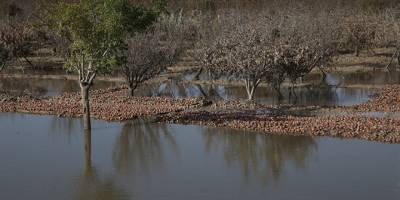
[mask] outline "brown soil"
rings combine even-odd
[[[325,136],[352,138],[356,138],[393,143],[400,143],[400,119],[379,118],[355,116],[332,116],[320,117],[282,116],[278,116],[263,114],[233,113],[194,112],[189,112],[181,115],[169,116],[162,117],[160,120],[174,123],[193,124],[198,124],[212,126],[256,131],[263,132],[270,134],[287,135]]]
[[[200,102],[199,100],[194,98],[176,99],[157,97],[127,97],[127,89],[121,88],[113,88],[115,89],[97,90],[92,92],[90,97],[91,99],[91,113],[93,118],[95,118],[110,121],[123,121],[133,119],[144,116],[159,115],[165,113],[177,112],[194,107],[198,106]],[[77,93],[68,93],[63,95],[44,99],[40,99],[28,96],[24,96],[16,98],[4,97],[0,101],[0,112],[17,112],[39,114],[46,114],[70,117],[78,117],[82,115],[82,111],[80,102],[82,97]]]
[[[295,135],[345,137],[346,138],[357,138],[385,142],[400,143],[400,117],[367,117],[360,113],[373,111],[380,112],[400,112],[400,86],[385,86],[376,96],[366,103],[351,107],[323,108],[313,107],[300,108],[288,107],[273,107],[255,104],[245,104],[237,101],[217,102],[210,106],[205,106],[209,103],[198,98],[187,98],[177,99],[161,97],[126,97],[127,89],[123,88],[96,90],[91,93],[91,101],[92,117],[109,121],[121,121],[134,119],[140,117],[154,117],[157,121],[188,124],[196,124],[264,132],[268,134]],[[79,93],[70,93],[50,98],[37,98],[29,96],[14,97],[0,92],[0,112],[17,112],[39,114],[46,114],[70,117],[78,117],[82,115]],[[357,69],[362,65],[362,69],[381,68],[377,63],[385,63],[390,54],[384,50],[377,55],[367,60],[363,57],[355,58],[350,55],[343,56],[336,61],[337,70],[344,70]],[[66,79],[74,79],[74,76],[65,76]]]
[[[298,107],[276,108],[259,105],[248,105],[247,107],[242,104],[233,102],[218,102],[215,107],[208,109],[199,109],[172,115],[165,115],[159,118],[160,121],[175,123],[192,124],[196,124],[237,129],[241,129],[262,132],[269,134],[290,135],[327,136],[349,138],[355,138],[392,143],[400,143],[400,117],[374,117],[362,114],[369,111],[394,113],[400,111],[400,86],[387,86],[365,104],[349,107],[322,108],[316,107]],[[270,111],[260,113],[259,110]]]
[[[369,101],[363,104],[352,107],[353,110],[358,111],[364,111],[372,112],[370,111],[379,112],[399,112],[400,110],[400,85],[393,85],[391,86],[385,86],[387,87],[381,89],[379,93]]]

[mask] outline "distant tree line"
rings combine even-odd
[[[207,11],[215,11],[227,9],[245,9],[262,10],[268,8],[274,7],[278,9],[286,6],[300,3],[312,7],[319,7],[323,6],[330,7],[357,7],[369,10],[383,9],[395,6],[400,3],[398,0],[170,0],[166,1],[166,8],[169,12],[186,11],[198,10]],[[13,15],[16,14],[21,14],[30,15],[34,12],[36,12],[39,4],[53,2],[56,0],[2,0],[0,3],[0,16],[4,17],[9,14]],[[138,3],[148,7],[153,4],[154,0],[129,0],[133,3]],[[63,0],[66,2],[74,2],[74,0]]]

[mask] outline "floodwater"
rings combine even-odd
[[[374,92],[372,88],[357,88],[313,87],[304,87],[296,88],[295,93],[290,93],[289,88],[282,88],[282,97],[281,99],[275,91],[268,87],[260,87],[256,90],[255,99],[260,103],[274,105],[284,104],[303,105],[335,106],[352,105],[359,104],[367,101]],[[206,96],[216,99],[234,100],[239,99],[247,99],[245,87],[235,86],[231,86],[184,84],[172,80],[166,82],[147,85],[142,87],[137,90],[136,95],[141,96],[151,96],[186,97],[202,97]],[[80,89],[77,81],[71,80],[41,79],[29,79],[7,78],[2,78],[0,81],[0,89],[16,95],[26,94],[30,94],[38,96],[52,96],[59,95],[65,92],[78,92]],[[105,81],[96,81],[93,88],[96,89],[119,86],[124,83],[117,83]]]
[[[272,105],[276,105],[289,104],[301,106],[349,106],[363,103],[369,100],[376,91],[370,87],[360,87],[364,85],[373,85],[400,84],[400,73],[394,72],[389,73],[377,71],[373,72],[365,72],[346,74],[342,75],[338,74],[329,74],[326,80],[327,85],[318,85],[322,78],[313,75],[305,78],[303,83],[313,83],[314,86],[297,87],[293,94],[288,87],[282,87],[281,91],[282,95],[281,97],[273,90],[269,87],[260,87],[256,90],[255,99],[260,103]],[[141,96],[157,96],[182,97],[210,97],[216,99],[234,100],[237,99],[247,99],[245,88],[240,86],[205,85],[184,83],[178,80],[169,80],[159,83],[146,84],[137,90],[136,95]],[[71,80],[43,79],[0,78],[0,89],[6,91],[16,94],[28,93],[39,96],[53,96],[61,94],[65,92],[76,92],[80,90],[77,81]],[[94,89],[113,87],[121,85],[124,83],[97,80],[94,84]],[[346,87],[349,85],[358,85],[359,87]],[[331,87],[334,85],[339,85],[336,87]]]
[[[76,92],[80,91],[79,83],[75,80],[46,79],[38,78],[32,78],[28,79],[24,78],[0,78],[0,90],[9,92],[9,93],[17,95],[27,94],[31,94],[37,96],[54,96],[59,95],[66,92]],[[100,81],[96,80],[94,84],[93,88],[98,89],[118,86],[120,84],[112,82],[106,81]]]
[[[140,200],[163,199],[167,200],[194,199],[202,200],[245,199],[272,199],[337,200],[400,199],[400,145],[394,145],[357,140],[344,140],[325,137],[321,138],[286,136],[269,136],[261,134],[195,126],[156,124],[150,124],[143,122],[111,123],[94,120],[92,133],[83,133],[80,120],[54,117],[1,113],[0,118],[1,130],[0,135],[0,199],[37,200],[69,200],[73,199],[88,200]]]

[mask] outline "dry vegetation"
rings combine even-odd
[[[189,23],[180,16],[164,16],[144,32],[134,34],[127,39],[127,48],[125,57],[127,61],[121,66],[121,70],[126,80],[129,90],[129,95],[133,96],[135,91],[142,83],[155,77],[177,62],[184,51],[192,41],[192,32],[193,28],[191,23]]]
[[[263,82],[278,90],[285,79],[293,84],[312,71],[319,70],[323,73],[333,67],[332,61],[352,53],[361,61],[367,59],[360,54],[371,56],[378,53],[374,49],[384,49],[387,54],[400,63],[400,9],[395,1],[375,0],[343,1],[311,3],[305,0],[295,2],[287,0],[273,3],[266,1],[236,1],[232,6],[224,7],[216,1],[172,1],[167,10],[146,30],[131,34],[125,38],[124,61],[120,69],[125,76],[129,89],[107,90],[95,91],[91,97],[93,101],[92,109],[94,117],[110,120],[127,120],[141,116],[159,116],[160,121],[187,123],[194,123],[283,134],[353,137],[390,142],[400,142],[400,121],[396,119],[354,116],[310,116],[304,117],[298,116],[255,113],[257,106],[252,109],[242,109],[242,104],[229,102],[217,102],[216,105],[232,104],[231,110],[196,110],[197,106],[210,103],[199,99],[181,99],[134,97],[126,97],[125,93],[132,95],[137,86],[163,73],[167,67],[173,65],[185,51],[193,51],[196,58],[201,64],[199,72],[206,71],[215,79],[243,80],[249,100],[253,100],[255,91],[258,85]],[[30,97],[15,98],[2,94],[0,108],[2,112],[24,112],[54,114],[62,116],[80,116],[82,112],[79,105],[80,96],[76,94],[68,94],[48,99],[37,99]],[[24,24],[16,26],[6,26],[4,22],[0,30],[0,61],[3,66],[12,60],[24,58],[36,48],[32,46],[31,39],[27,39]],[[400,103],[398,95],[399,87],[390,87],[374,100],[365,104],[351,108],[346,111],[398,111]],[[50,43],[62,46],[62,42],[55,40]],[[197,6],[204,9],[193,10]],[[352,2],[359,6],[351,7]],[[391,66],[396,66],[394,61]]]
[[[270,84],[278,90],[285,77],[293,84],[299,79],[310,73],[314,69],[318,69],[324,73],[332,64],[331,60],[340,57],[345,53],[352,52],[358,57],[363,50],[373,57],[375,48],[391,48],[397,46],[398,38],[398,8],[389,8],[377,11],[366,10],[354,8],[329,8],[317,10],[313,7],[297,4],[292,7],[278,11],[270,11],[250,12],[234,10],[230,10],[220,14],[216,18],[206,15],[196,15],[191,17],[197,19],[199,30],[197,47],[200,51],[197,57],[202,63],[202,67],[213,74],[217,78],[244,80],[249,100],[253,99],[254,90],[263,81]]]

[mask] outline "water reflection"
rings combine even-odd
[[[251,134],[240,131],[236,131],[225,129],[215,129],[205,128],[203,132],[203,136],[205,144],[205,150],[209,153],[221,149],[223,150],[224,159],[228,166],[239,165],[243,174],[246,179],[255,178],[260,179],[264,184],[271,180],[278,182],[286,165],[291,161],[298,168],[304,168],[307,160],[317,149],[317,144],[312,137],[305,137],[301,136],[297,137],[285,136],[269,136],[258,134]]]
[[[69,141],[77,129],[83,125],[81,120],[78,120],[70,118],[65,118],[62,120],[57,119],[59,118],[51,118],[50,121],[50,127],[51,133],[52,135],[57,134],[66,136],[69,139]]]
[[[399,175],[399,145],[391,145],[357,140],[280,136],[271,136],[241,131],[193,126],[154,124],[135,122],[123,124],[94,120],[92,133],[83,133],[79,119],[69,119],[46,116],[36,116],[20,114],[2,113],[0,117],[0,161],[0,199],[58,199],[62,200],[79,199],[97,200],[158,199],[302,199],[400,199]],[[64,134],[74,134],[70,141],[66,141]],[[59,134],[51,133],[57,130],[51,126],[59,127]],[[374,188],[374,192],[367,192],[370,188]],[[67,132],[60,129],[72,129]]]
[[[303,105],[338,106],[339,105],[353,105],[365,102],[375,92],[370,89],[366,88],[343,88],[321,87],[306,87],[296,88],[296,94],[291,94],[289,88],[282,88],[282,97],[280,98],[276,91],[268,87],[259,87],[256,91],[256,100],[260,103],[272,105],[286,104]],[[183,97],[205,97],[216,100],[224,99],[227,100],[246,99],[246,92],[244,88],[239,86],[222,86],[218,85],[184,84],[178,81],[173,80],[160,83],[148,84],[145,85],[137,91],[136,95],[141,96],[154,96]],[[61,94],[65,92],[77,92],[79,87],[76,81],[70,80],[36,79],[19,79],[7,78],[0,80],[0,90],[8,91],[16,95],[29,94],[40,96],[52,96]],[[113,87],[119,85],[118,83],[101,81],[97,81],[93,88],[100,88]]]
[[[366,88],[345,88],[323,87],[305,87],[295,88],[295,93],[291,93],[290,88],[282,88],[281,91],[282,96],[280,97],[273,89],[265,87],[259,87],[255,94],[257,102],[265,104],[274,105],[288,104],[302,106],[311,106],[315,105],[320,106],[349,106],[358,104],[366,102],[374,92],[372,89]],[[233,87],[229,88],[224,88],[227,93],[227,99],[234,99],[231,97],[245,98],[245,89],[238,87]]]
[[[255,92],[256,101],[263,104],[273,105],[292,104],[292,105],[305,106],[315,105],[322,106],[347,106],[354,105],[366,102],[367,100],[376,92],[369,88],[352,88],[320,86],[309,86],[305,87],[300,87],[295,89],[295,93],[291,93],[289,88],[285,87],[281,88],[281,97],[276,91],[269,87],[259,87]],[[158,96],[181,97],[204,97],[215,100],[230,100],[245,99],[247,98],[245,88],[240,86],[228,86],[205,84],[185,84],[174,81],[169,82],[164,82],[157,88],[157,84],[153,84],[153,87],[149,86],[140,90],[137,94],[139,96]],[[153,91],[149,93],[148,91],[153,89]]]
[[[394,71],[390,72],[386,71],[379,70],[375,71],[365,71],[349,73],[336,73],[338,72],[329,73],[327,77],[328,83],[333,85],[339,83],[343,85],[377,85],[396,84],[400,84],[400,71]],[[310,83],[317,84],[321,82],[322,78],[321,74],[311,74],[304,77],[303,83]]]
[[[76,92],[80,91],[79,85],[76,80],[53,79],[34,79],[12,78],[0,78],[0,91],[5,91],[14,95],[19,95],[28,94],[36,96],[54,96],[59,95],[66,92]],[[93,88],[97,89],[111,87],[115,87],[121,84],[113,82],[105,81],[95,81]]]
[[[173,135],[167,125],[158,124],[158,125],[138,121],[126,122],[123,126],[114,146],[113,155],[113,164],[120,174],[128,174],[140,172],[149,173],[155,169],[160,169],[164,163],[166,148],[170,148],[177,156],[179,153],[179,148]]]
[[[108,200],[125,200],[130,199],[126,193],[121,189],[118,188],[113,179],[114,178],[109,178],[103,181],[96,172],[96,170],[92,163],[92,134],[90,130],[86,130],[83,134],[84,140],[84,165],[82,173],[79,177],[78,180],[76,194],[76,200],[102,200],[100,199]]]
[[[304,106],[312,105],[327,106],[345,106],[359,104],[367,101],[374,92],[371,88],[366,88],[324,87],[314,86],[296,88],[293,95],[288,88],[283,86],[281,91],[282,95],[281,98],[277,92],[269,87],[259,87],[255,93],[256,100],[260,103],[271,105],[290,104]],[[243,86],[227,86],[207,84],[196,84],[184,83],[178,80],[169,80],[158,83],[153,83],[145,84],[138,89],[135,95],[140,96],[163,96],[179,98],[180,97],[204,97],[215,100],[219,100],[223,99],[228,100],[246,99],[246,92]],[[2,78],[0,81],[0,90],[9,92],[19,95],[27,93],[38,96],[53,96],[61,94],[65,92],[75,92],[79,91],[79,87],[76,81],[72,80],[34,79]],[[95,89],[119,86],[124,83],[119,83],[103,81],[96,81],[94,85]],[[342,80],[337,75],[329,75],[330,84],[334,84]]]
[[[28,93],[37,96],[43,96],[47,94],[48,92],[48,88],[43,85],[47,85],[46,81],[41,81],[42,83],[37,84],[33,84],[32,85],[30,81],[20,81],[19,79],[7,78],[1,78],[0,83],[0,90],[8,92],[14,95],[20,95]]]

